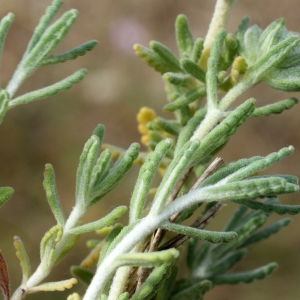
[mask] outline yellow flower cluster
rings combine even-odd
[[[148,131],[147,124],[148,122],[153,120],[156,118],[156,114],[154,110],[150,108],[146,107],[142,107],[137,115],[138,129],[138,131],[142,134],[141,141],[142,144],[147,145],[150,139],[148,134],[149,130]]]

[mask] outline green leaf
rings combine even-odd
[[[237,43],[238,51],[239,52],[241,56],[245,56],[245,44],[244,39],[245,33],[248,27],[249,22],[250,20],[248,16],[245,16],[240,23],[238,27],[238,29],[235,35]]]
[[[2,55],[5,42],[8,31],[14,19],[14,15],[11,13],[9,13],[1,19],[0,24],[0,58],[2,58]]]
[[[0,93],[0,124],[1,124],[5,114],[8,108],[10,97],[9,99],[9,95],[6,90],[1,90]]]
[[[55,22],[51,26],[46,29],[38,41],[28,54],[22,63],[22,67],[26,73],[26,78],[30,75],[35,71],[37,67],[41,65],[43,61],[50,53],[56,46],[66,35],[77,18],[78,14],[77,10],[73,9],[65,13]]]
[[[29,259],[23,243],[21,239],[17,236],[14,236],[14,246],[16,250],[16,255],[18,258],[20,262],[23,277],[22,278],[22,285],[25,285],[31,275],[31,268]]]
[[[63,233],[63,229],[60,225],[56,225],[53,227],[48,231],[47,231],[41,241],[40,247],[40,251],[41,265],[46,269],[47,269],[52,265],[54,264],[54,254],[55,248],[57,244],[61,239]]]
[[[206,108],[201,108],[203,109],[198,110],[194,115],[188,122],[185,127],[182,128],[179,135],[176,145],[175,152],[175,156],[177,156],[180,151],[185,144],[189,141],[197,127],[199,126],[205,117],[206,113]]]
[[[179,251],[175,249],[167,249],[169,250],[165,250],[145,253],[129,253],[123,254],[117,257],[114,261],[114,266],[118,267],[126,265],[127,266],[140,266],[149,268],[156,267],[161,265],[168,264],[172,263],[179,255]]]
[[[0,207],[7,201],[11,198],[14,192],[14,190],[10,187],[1,187],[0,190]]]
[[[84,283],[87,285],[89,285],[91,282],[94,275],[90,270],[82,268],[79,266],[72,266],[71,269],[71,274],[79,279]]]
[[[100,142],[97,136],[93,135],[86,143],[84,147],[83,151],[80,157],[79,165],[77,170],[76,187],[76,204],[80,205],[84,209],[90,205],[88,197],[89,195],[89,187],[93,169],[96,161],[100,145]]]
[[[223,46],[220,55],[220,57],[218,65],[218,71],[227,70],[232,64],[235,57],[237,53],[237,46],[236,41],[232,38],[231,34],[227,34],[224,40]]]
[[[150,274],[146,280],[141,286],[137,292],[129,299],[131,300],[150,300],[157,292],[160,287],[163,286],[165,280],[169,277],[172,263],[165,263],[155,268]]]
[[[174,101],[165,105],[163,108],[166,111],[170,111],[172,112],[176,110],[187,106],[191,103],[205,95],[206,91],[205,87],[200,85],[196,87],[195,87],[183,94]]]
[[[203,159],[217,148],[224,144],[228,139],[232,135],[236,132],[237,128],[243,124],[246,120],[248,116],[252,114],[254,109],[255,103],[255,99],[249,99],[239,106],[232,112],[219,124],[208,134],[201,140],[201,144],[196,154],[195,155],[194,160],[195,164],[200,163]]]
[[[249,246],[249,245],[260,241],[267,238],[271,235],[277,233],[283,227],[288,225],[292,220],[290,218],[286,218],[277,221],[271,225],[256,233],[251,236],[240,245],[239,248],[241,248]]]
[[[198,239],[203,240],[207,240],[213,243],[216,243],[227,242],[238,237],[236,232],[223,232],[211,231],[203,230],[178,224],[167,222],[165,222],[160,226],[164,229],[184,235],[192,237]]]
[[[263,106],[263,107],[256,108],[252,114],[253,117],[262,116],[268,116],[271,114],[279,114],[283,112],[283,111],[291,108],[296,104],[299,102],[297,98],[292,97],[278,102]]]
[[[193,79],[190,75],[181,73],[168,72],[163,74],[163,79],[167,81],[172,84],[181,86],[186,87],[188,88],[191,83],[192,85]]]
[[[217,75],[218,65],[221,53],[222,46],[224,41],[226,37],[226,31],[222,29],[221,29],[216,36],[211,48],[210,55],[207,65],[206,81],[207,95],[207,100],[208,110],[212,109],[217,107],[218,99],[218,94]]]
[[[268,155],[267,156],[257,160],[256,159],[250,164],[241,168],[220,181],[219,180],[219,184],[222,184],[237,181],[248,177],[270,166],[283,159],[292,153],[293,153],[294,148],[291,146],[283,148],[277,152],[274,152]],[[255,178],[257,177],[252,177]]]
[[[176,279],[178,272],[179,267],[175,264],[174,263],[171,267],[171,271],[166,274],[170,273],[168,279],[166,275],[163,275],[163,277],[161,281],[156,280],[158,282],[164,285],[159,289],[157,287],[156,290],[158,289],[157,293],[155,297],[155,300],[164,300],[169,299],[171,293],[175,284]],[[162,269],[166,266],[165,265],[161,265],[163,266],[157,267]]]
[[[110,149],[105,149],[100,155],[96,163],[93,168],[91,176],[90,185],[90,189],[95,189],[99,187],[104,179],[108,176],[110,170],[113,162],[112,159],[112,154]]]
[[[129,299],[129,293],[127,292],[125,292],[121,294],[118,298],[118,300],[125,300]]]
[[[164,131],[172,135],[177,136],[178,136],[180,128],[179,129],[179,124],[174,122],[174,120],[172,123],[172,120],[168,120],[158,117],[154,119],[154,120],[147,123],[147,128],[151,130],[160,131]]]
[[[57,191],[56,187],[55,176],[54,170],[51,164],[46,164],[45,168],[43,185],[45,190],[48,202],[55,218],[58,224],[59,225],[63,227],[65,223],[65,218],[61,205]]]
[[[205,273],[210,275],[206,275],[208,278],[220,275],[225,273],[229,270],[230,270],[244,257],[246,253],[246,249],[242,249],[230,253],[219,260],[212,262],[211,265],[206,268]]]
[[[196,63],[198,63],[200,59],[203,49],[204,40],[200,38],[197,38],[194,43],[194,45],[192,53],[190,57],[190,59]]]
[[[63,0],[53,0],[51,5],[47,7],[45,14],[41,18],[39,23],[37,27],[35,28],[34,33],[31,39],[27,49],[26,52],[27,53],[35,46],[42,36],[56,13],[57,13],[59,9],[63,3]]]
[[[66,52],[59,55],[51,56],[47,58],[46,58],[42,61],[41,66],[42,66],[64,62],[68,60],[72,60],[77,58],[79,56],[83,56],[87,52],[92,50],[98,43],[98,41],[94,40],[92,40],[84,43]]]
[[[141,45],[135,43],[134,48],[135,52],[137,56],[138,56],[151,67],[162,74],[166,73],[167,72],[176,72],[176,70],[173,70],[173,68],[169,66],[169,64],[162,59],[159,55],[150,49]]]
[[[101,145],[103,141],[105,133],[105,126],[101,124],[98,124],[94,130],[92,134],[93,135],[97,136],[99,138],[100,144]]]
[[[149,214],[155,214],[162,210],[165,203],[170,193],[175,186],[178,181],[181,177],[186,169],[190,166],[191,160],[194,154],[199,147],[199,141],[192,141],[194,142],[188,141],[182,148],[176,157],[172,161],[168,168],[167,168],[164,176],[158,188]]]
[[[253,270],[252,271],[237,273],[222,275],[217,276],[209,279],[216,285],[221,284],[235,284],[243,282],[244,283],[249,283],[253,281],[254,280],[258,280],[263,279],[267,276],[271,274],[277,269],[278,265],[275,263],[271,263],[267,265]]]
[[[158,55],[159,55],[162,60],[167,64],[171,72],[181,72],[182,70],[180,66],[180,64],[178,60],[171,51],[171,50],[167,48],[167,47],[156,41],[151,41],[149,44],[150,48]]]
[[[108,226],[110,226],[117,220],[127,211],[127,207],[125,206],[120,206],[116,208],[111,212],[104,217],[97,221],[89,223],[73,228],[69,231],[71,235],[72,234],[76,234],[74,235],[81,234],[87,232],[98,230]]]
[[[136,221],[142,217],[142,212],[144,208],[145,201],[149,191],[151,183],[158,167],[159,167],[161,161],[168,151],[172,145],[172,140],[168,139],[165,139],[158,144],[153,152],[149,153],[146,157],[145,162],[141,168],[139,174],[132,196],[130,202],[130,224]]]
[[[226,225],[223,230],[224,231],[231,231],[236,230],[237,226],[238,227],[241,220],[244,216],[248,209],[244,206],[240,206],[234,213],[230,220]]]
[[[206,79],[206,75],[204,71],[202,70],[198,64],[191,60],[186,58],[180,60],[180,63],[183,69],[188,73],[203,83],[205,83]]]
[[[244,199],[240,200],[233,200],[232,202],[238,203],[246,206],[252,209],[256,210],[260,210],[266,213],[274,212],[281,215],[284,214],[289,214],[293,215],[299,213],[300,211],[300,205],[283,205],[269,204],[263,203],[253,200],[247,200]]]
[[[123,227],[121,224],[116,224],[107,237],[104,244],[102,248],[99,257],[98,264],[99,266],[105,257],[110,251],[108,251],[111,245],[116,238],[120,233],[122,231]]]
[[[212,288],[212,282],[209,280],[203,280],[199,282],[186,289],[185,289],[174,295],[169,299],[172,300],[184,300],[188,299],[193,300],[202,300],[203,298],[202,296],[208,291]]]
[[[178,15],[175,23],[176,35],[177,45],[179,50],[180,56],[181,57],[190,57],[192,53],[194,44],[192,35],[189,29],[188,21],[186,16],[182,14]]]
[[[37,100],[57,94],[59,91],[66,90],[70,88],[76,83],[80,82],[86,75],[88,70],[84,69],[80,69],[73,74],[58,82],[54,84],[44,88],[34,91],[25,94],[18,97],[17,97],[9,102],[9,108],[11,108],[15,106],[28,103]]]
[[[125,175],[128,170],[132,167],[134,160],[138,157],[139,151],[139,144],[133,143],[125,153],[116,163],[109,173],[101,183],[100,187],[96,187],[90,191],[89,196],[88,206],[91,206],[97,202],[113,189]]]

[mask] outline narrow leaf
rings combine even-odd
[[[180,64],[178,60],[171,51],[171,50],[167,48],[167,47],[156,41],[151,41],[149,44],[150,48],[157,54],[161,57],[161,59],[167,63],[170,69],[170,71],[177,72],[181,72],[182,70],[180,66]]]
[[[196,87],[189,90],[185,93],[176,99],[176,100],[165,105],[163,108],[166,111],[170,111],[172,112],[176,110],[187,106],[199,98],[203,97],[205,95],[206,91],[205,87],[200,85]]]
[[[168,139],[165,139],[157,145],[154,151],[150,153],[146,156],[145,162],[141,168],[139,174],[132,196],[130,202],[130,223],[133,223],[142,217],[142,211],[144,207],[145,201],[149,191],[152,180],[161,161],[168,151],[172,145],[172,140]]]
[[[177,264],[173,264],[171,267],[171,268],[170,272],[168,272],[167,275],[162,274],[163,275],[163,279],[159,281],[156,282],[163,283],[162,287],[159,289],[158,290],[156,295],[155,300],[162,300],[169,299],[171,292],[172,291],[175,284],[176,279],[178,272],[179,267],[175,265]],[[162,268],[166,265],[161,265],[163,266],[158,267],[158,268]],[[171,275],[167,276],[169,273]]]
[[[146,267],[150,268],[162,265],[163,264],[170,264],[175,259],[179,256],[179,252],[175,249],[167,249],[169,250],[164,250],[160,251],[144,253],[129,253],[123,254],[117,257],[114,262],[114,266],[116,267],[120,267],[125,265],[128,266],[139,266]]]
[[[263,239],[265,239],[269,237],[269,236],[278,232],[283,227],[288,225],[292,220],[290,218],[286,218],[277,221],[271,225],[256,233],[251,236],[243,243],[238,247],[241,248],[246,247]]]
[[[69,231],[71,234],[75,234],[75,235],[84,233],[101,229],[108,226],[112,225],[117,220],[127,211],[127,207],[125,206],[120,206],[116,208],[110,213],[104,217],[97,221],[82,225],[74,228]]]
[[[242,199],[244,200],[234,200],[233,202],[241,204],[255,210],[260,210],[266,213],[274,212],[281,215],[284,214],[289,214],[293,215],[299,213],[300,211],[300,205],[285,205],[269,204],[263,203],[253,200],[246,200]]]
[[[128,300],[129,298],[129,293],[127,292],[122,293],[120,296],[119,296],[117,300]]]
[[[185,15],[181,14],[179,16],[178,14],[175,24],[176,36],[177,44],[179,51],[181,57],[188,57],[192,54],[193,48],[193,44],[194,44],[192,35],[189,29],[188,21]]]
[[[237,273],[222,275],[211,278],[210,279],[213,283],[214,284],[218,285],[219,284],[236,284],[241,282],[245,283],[249,283],[253,281],[254,280],[258,280],[263,279],[267,276],[271,274],[277,269],[278,265],[275,263],[271,263],[267,265],[253,270],[252,271]]]
[[[211,231],[203,230],[178,224],[167,222],[166,222],[161,225],[162,229],[163,228],[169,231],[170,231],[185,235],[198,239],[203,240],[207,240],[213,243],[216,243],[227,242],[238,237],[236,232],[223,232]]]
[[[45,168],[43,185],[46,192],[47,199],[51,209],[58,224],[59,225],[63,227],[65,223],[65,218],[61,205],[57,191],[56,187],[55,176],[54,170],[51,164],[46,164]]]
[[[169,276],[170,275],[171,263],[164,263],[153,270],[146,280],[141,286],[137,292],[129,299],[132,300],[150,300],[156,294],[158,290],[164,283],[164,282]]]
[[[269,116],[271,114],[279,114],[283,112],[283,111],[291,108],[296,104],[298,103],[298,99],[296,98],[290,98],[271,104],[267,105],[262,107],[256,108],[252,114],[253,117],[261,116],[261,115],[265,116]]]
[[[1,90],[0,93],[0,124],[2,123],[4,116],[8,108],[10,97],[9,99],[9,95],[6,90]]]
[[[84,283],[87,285],[89,285],[91,282],[94,275],[90,270],[82,268],[78,266],[72,266],[71,268],[71,272],[73,276],[77,277],[79,279]]]
[[[17,97],[9,102],[9,108],[22,104],[24,104],[37,100],[57,94],[59,91],[66,90],[70,88],[76,83],[80,82],[86,75],[88,70],[84,69],[80,69],[73,74],[62,80],[54,84],[44,88],[24,94],[24,95]]]
[[[97,202],[114,188],[124,176],[128,170],[132,167],[134,160],[138,157],[139,151],[139,144],[133,143],[121,158],[117,162],[112,169],[109,174],[102,182],[99,188],[90,191],[89,197],[88,206],[91,206]]]
[[[1,187],[0,190],[0,207],[7,201],[11,198],[14,192],[14,190],[10,187]]]
[[[26,53],[28,53],[37,43],[40,39],[41,37],[44,33],[48,25],[49,25],[53,18],[55,14],[56,14],[63,3],[63,0],[53,0],[52,5],[48,6],[45,13],[41,18],[37,27],[35,28],[34,33],[27,48]]]
[[[192,53],[190,57],[190,59],[196,63],[198,63],[200,59],[203,49],[204,40],[200,38],[197,38],[194,43],[194,45]]]
[[[234,213],[230,220],[226,225],[223,230],[226,231],[231,231],[235,230],[238,226],[240,222],[240,221],[243,217],[247,211],[248,210],[247,207],[243,206],[240,206]]]
[[[96,40],[92,40],[82,44],[73,49],[59,55],[53,56],[46,58],[41,62],[41,66],[42,66],[64,62],[68,60],[72,60],[77,58],[79,56],[83,56],[87,52],[92,50],[98,43]]]
[[[71,278],[71,279],[60,281],[54,282],[50,282],[38,285],[34,287],[29,288],[27,291],[29,293],[33,293],[43,291],[64,291],[65,289],[69,289],[73,287],[73,285],[77,284],[77,280],[75,278]]]
[[[25,285],[31,275],[31,268],[28,256],[23,243],[21,239],[17,236],[15,236],[14,239],[14,246],[16,250],[16,255],[18,258],[19,259],[22,271],[22,285]]]
[[[191,60],[184,58],[186,59],[181,59],[180,62],[181,65],[184,70],[195,78],[204,83],[205,83],[206,79],[206,75],[204,71],[202,70],[198,64]]]
[[[180,86],[187,87],[193,82],[193,78],[190,75],[181,73],[167,72],[168,73],[164,73],[163,76],[164,80],[165,80],[172,84]]]

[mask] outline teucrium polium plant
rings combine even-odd
[[[156,115],[155,111],[146,107],[142,108],[137,116],[143,144],[148,148],[146,152],[139,151],[139,143],[134,143],[126,150],[103,143],[105,130],[103,125],[98,125],[84,146],[78,164],[74,206],[68,217],[63,213],[56,187],[54,170],[51,164],[46,164],[43,184],[49,204],[57,223],[41,238],[40,263],[36,270],[31,270],[30,261],[20,237],[14,237],[14,244],[23,274],[21,285],[10,295],[10,291],[7,267],[4,258],[0,254],[0,285],[5,299],[19,300],[34,292],[70,289],[78,280],[74,278],[49,283],[46,278],[52,270],[75,245],[80,235],[94,230],[106,237],[102,240],[91,240],[88,244],[92,251],[80,266],[72,266],[71,273],[88,286],[84,295],[72,293],[67,300],[139,300],[143,299],[160,300],[201,299],[214,285],[225,284],[248,283],[271,274],[277,267],[276,262],[239,273],[230,271],[244,256],[249,245],[276,233],[290,222],[291,218],[283,218],[271,225],[263,227],[270,214],[298,214],[300,206],[280,204],[277,195],[296,192],[299,188],[297,177],[290,175],[262,175],[260,171],[283,159],[294,151],[292,146],[283,148],[264,157],[256,156],[226,163],[220,158],[212,159],[247,118],[281,113],[298,102],[294,97],[260,107],[252,97],[239,105],[233,105],[239,96],[261,81],[278,90],[292,92],[300,90],[300,35],[287,30],[283,19],[276,20],[263,30],[256,25],[249,27],[249,17],[243,19],[234,35],[227,33],[224,28],[235,0],[218,0],[206,39],[192,38],[186,16],[178,15],[175,26],[179,57],[159,42],[151,41],[148,48],[138,44],[134,46],[135,53],[151,67],[163,75],[168,101],[163,110],[174,112],[174,119],[165,119]],[[84,54],[96,45],[97,41],[90,41],[59,55],[51,55],[52,51],[68,32],[77,17],[77,10],[68,11],[52,23],[52,19],[64,1],[54,0],[41,19],[16,70],[7,86],[0,91],[0,121],[10,108],[55,94],[70,87],[85,76],[86,70],[82,69],[50,86],[15,97],[15,93],[24,81],[39,67],[67,61]],[[134,163],[141,165],[129,206],[119,206],[95,222],[82,224],[82,218],[88,209],[114,189]],[[204,228],[215,216],[226,200],[238,204],[223,231],[209,231]],[[0,25],[0,49],[1,53],[13,17],[11,13],[2,18]],[[13,188],[3,186],[0,190],[0,206],[12,197]],[[188,272],[179,276],[179,255],[184,255]],[[128,225],[122,225],[116,221],[128,210],[129,216]],[[152,180],[158,172],[162,179],[157,188],[152,187]],[[96,265],[96,272],[88,270],[91,265]],[[192,223],[183,222],[190,218],[194,219]],[[176,233],[172,237],[167,232]]]

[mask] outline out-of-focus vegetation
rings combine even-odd
[[[56,51],[62,51],[90,39],[99,39],[99,45],[85,57],[53,67],[47,66],[40,70],[23,86],[22,91],[37,89],[63,78],[83,65],[89,69],[89,74],[82,82],[66,92],[60,93],[47,101],[43,100],[27,106],[16,108],[7,114],[0,129],[0,186],[13,186],[16,194],[1,210],[0,222],[1,249],[6,258],[11,274],[20,274],[19,263],[13,253],[12,237],[17,234],[23,239],[34,266],[39,262],[39,240],[44,232],[55,223],[47,203],[42,185],[45,162],[53,164],[56,171],[58,189],[65,210],[70,211],[74,196],[75,175],[79,156],[83,145],[97,123],[106,125],[106,142],[124,147],[140,139],[136,126],[135,117],[140,107],[146,104],[160,111],[164,103],[163,85],[157,74],[135,57],[132,45],[137,42],[145,45],[152,39],[163,42],[174,51],[174,20],[180,12],[188,16],[192,32],[197,36],[205,36],[215,2],[208,0],[191,0],[187,1],[173,0],[159,1],[133,0],[112,2],[108,0],[91,0],[85,1],[65,0],[65,10],[75,8],[79,10],[80,16],[73,29]],[[271,278],[255,282],[250,286],[242,285],[217,287],[206,296],[206,300],[265,299],[279,299],[294,300],[297,294],[300,269],[300,219],[296,216],[292,224],[277,235],[252,250],[241,269],[252,268],[273,260],[279,262],[280,268]],[[278,116],[251,119],[232,137],[222,154],[225,161],[256,155],[264,155],[292,143],[296,149],[293,156],[276,165],[272,171],[287,172],[299,176],[300,142],[300,106]],[[2,0],[0,10],[1,17],[11,10],[15,15],[15,20],[8,36],[1,73],[2,79],[6,84],[18,63],[35,26],[50,1],[26,0]],[[295,0],[240,0],[236,5],[235,11],[228,27],[228,32],[234,31],[243,16],[250,15],[252,21],[263,28],[278,17],[285,17],[289,30],[300,31],[299,14],[299,2]],[[93,220],[118,203],[128,203],[136,174],[132,171],[132,179],[122,182],[110,197],[110,201],[103,201],[87,216]],[[65,278],[69,270],[67,265],[79,263],[86,251],[83,239],[51,276]],[[287,97],[262,84],[251,90],[251,94],[261,105]],[[218,216],[212,224],[213,228],[220,228],[230,213],[229,204]],[[28,299],[50,299],[53,295],[38,295],[28,296]],[[18,283],[20,278],[11,278],[13,285]],[[42,219],[36,220],[37,209]],[[294,204],[299,196],[295,193],[294,198]],[[63,293],[58,298],[64,299]],[[13,220],[18,220],[18,226]],[[246,142],[251,139],[251,144]]]

